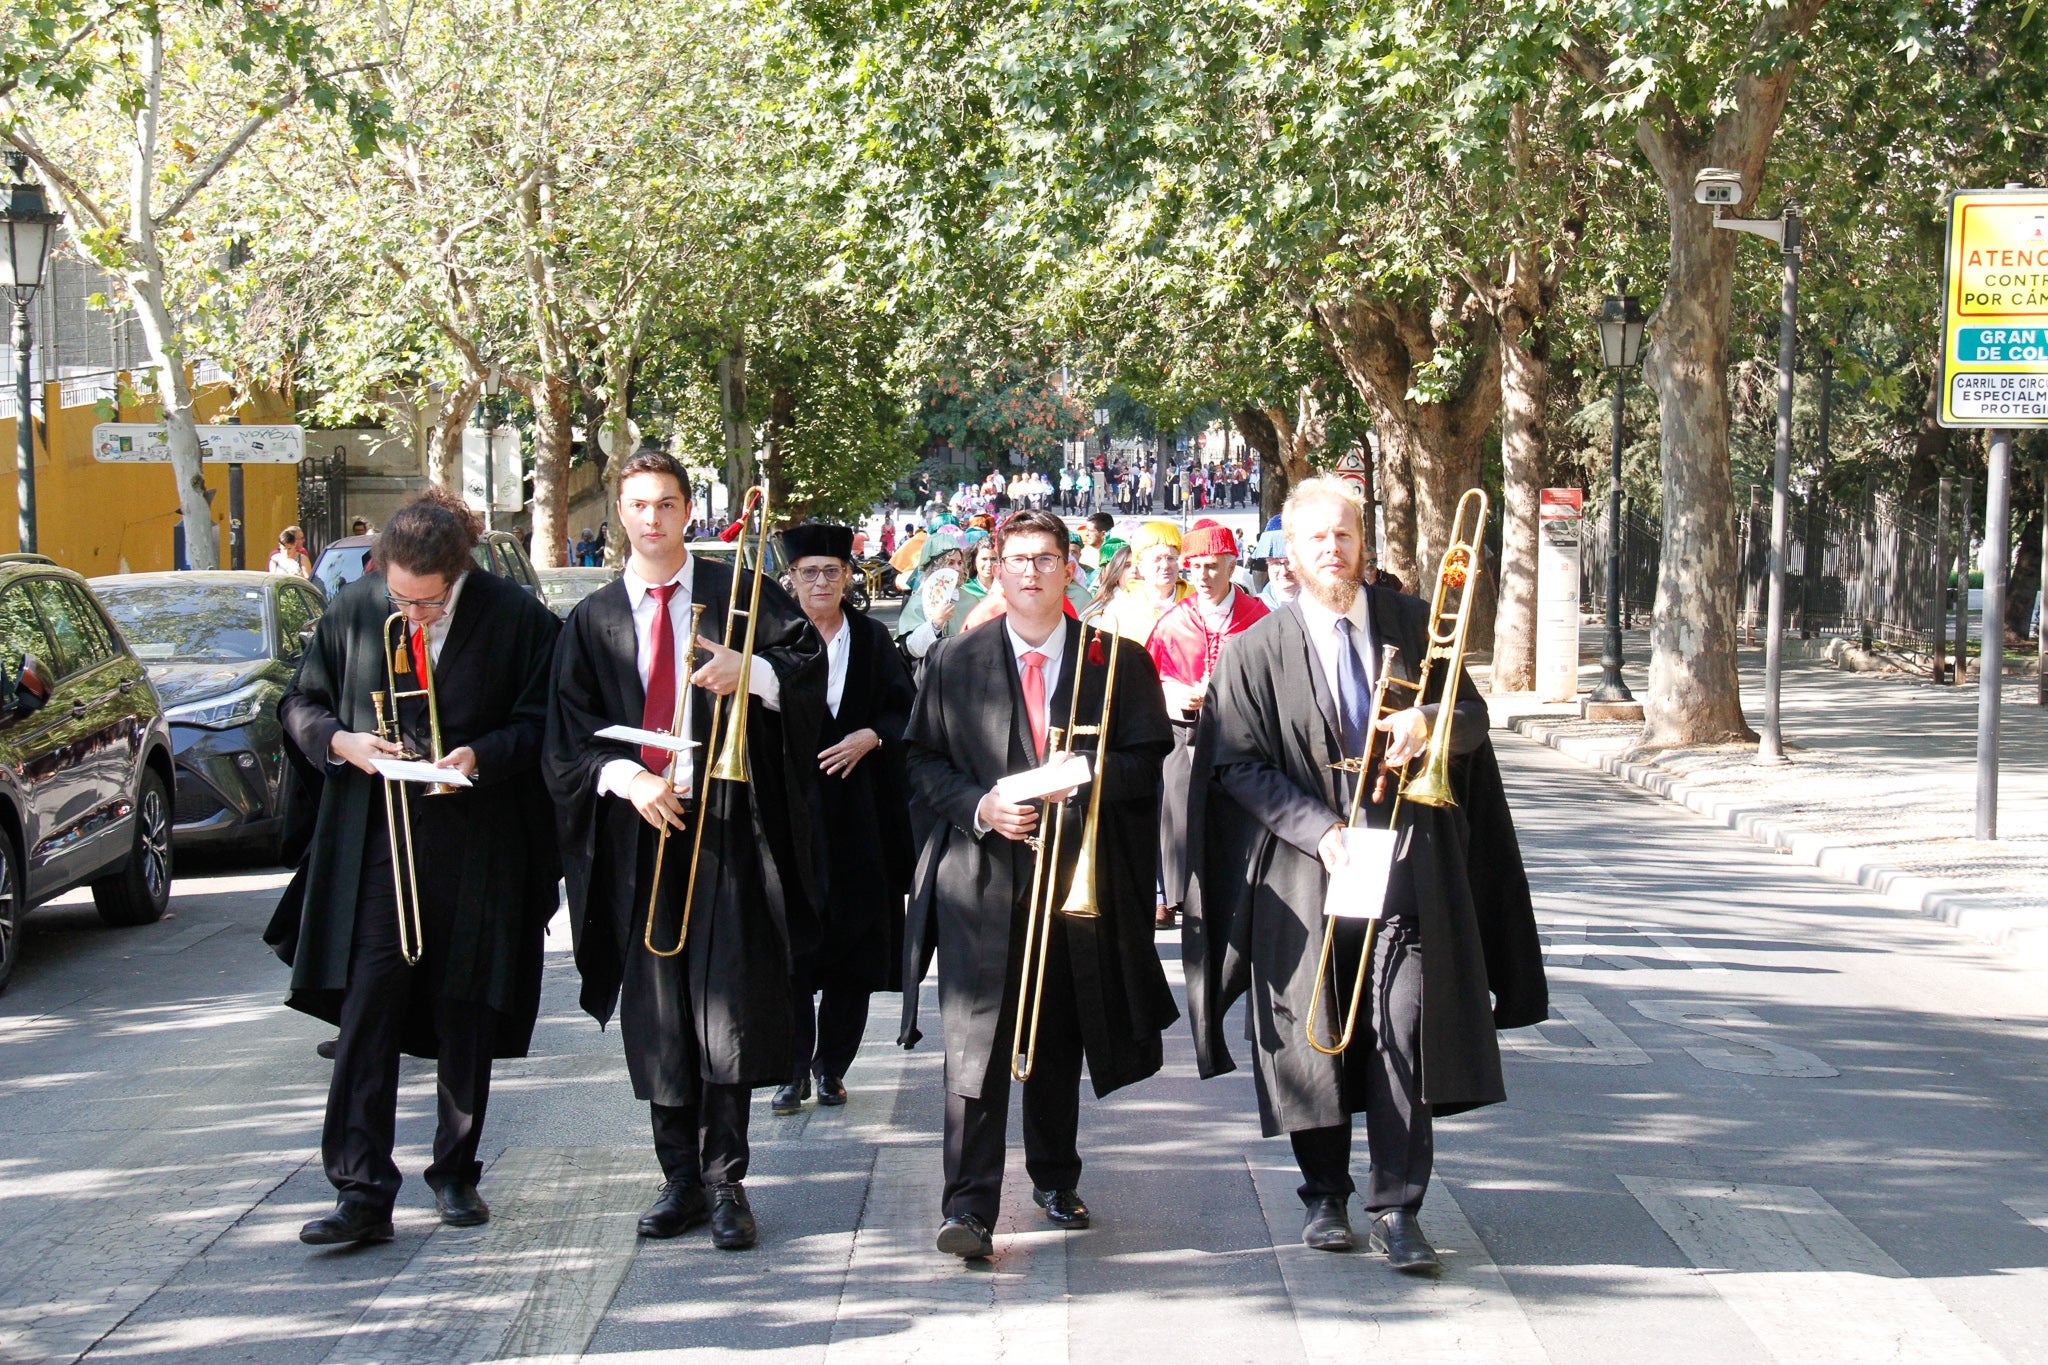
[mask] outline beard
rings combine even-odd
[[[1354,572],[1342,572],[1325,575],[1312,564],[1294,561],[1290,565],[1299,590],[1306,593],[1326,609],[1340,616],[1348,612],[1356,599],[1361,586],[1359,576]]]

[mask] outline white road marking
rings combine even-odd
[[[1941,1361],[1945,1365],[1989,1365],[2002,1359],[1942,1303],[1814,1190],[1804,1187],[1735,1184],[1620,1176],[1625,1185],[1781,1365],[1860,1365],[1881,1362]]]
[[[1292,1169],[1252,1165],[1251,1172],[1307,1359],[1313,1365],[1349,1365],[1376,1360],[1412,1365],[1538,1365],[1549,1361],[1506,1282],[1442,1180],[1433,1183],[1421,1215],[1422,1227],[1445,1259],[1445,1271],[1439,1280],[1406,1276],[1390,1270],[1381,1256],[1314,1251],[1301,1244],[1303,1208],[1295,1190],[1300,1176]],[[1354,1199],[1351,1214],[1362,1247],[1367,1234],[1368,1220]]]
[[[2048,1232],[2048,1198],[2028,1198],[2008,1199],[2003,1202],[2017,1214],[2044,1232]]]
[[[1586,920],[1558,918],[1541,923],[1544,937],[1543,955],[1546,966],[1579,967],[1583,965],[1585,950]]]
[[[1067,1233],[1048,1227],[1014,1181],[1005,1186],[1003,1218],[992,1263],[968,1263],[935,1250],[933,1241],[941,1220],[942,1152],[933,1146],[884,1145],[876,1149],[866,1206],[854,1242],[825,1359],[833,1365],[915,1365],[919,1362],[1004,1359],[1051,1363],[1068,1359]],[[1012,1153],[1011,1167],[1021,1169],[1021,1161]]]
[[[577,1358],[592,1336],[634,1259],[637,1216],[659,1182],[659,1172],[645,1148],[514,1148],[507,1151],[488,1173],[487,1192],[497,1192],[492,1222],[474,1230],[438,1228],[326,1357],[331,1362]]]
[[[1688,966],[1695,972],[1705,974],[1726,974],[1727,965],[1699,946],[1677,934],[1642,928],[1641,933],[1660,948],[1669,960]]]
[[[1767,1027],[1764,1021],[1745,1008],[1703,1002],[1630,1000],[1630,1006],[1645,1017],[1734,1044],[1741,1050],[1685,1044],[1685,1050],[1707,1068],[1740,1075],[1812,1078],[1839,1077],[1840,1072],[1813,1053],[1746,1030]],[[1744,1026],[1740,1033],[1733,1026]]]
[[[1518,1053],[1534,1060],[1612,1066],[1646,1066],[1653,1060],[1582,994],[1555,992],[1550,995],[1551,1024],[1504,1031],[1498,1036]],[[1543,1031],[1547,1027],[1555,1027],[1559,1021],[1577,1030],[1586,1039],[1586,1047],[1557,1042]]]

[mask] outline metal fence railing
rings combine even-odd
[[[1849,635],[1930,649],[1943,627],[1943,613],[1952,609],[1938,557],[1954,565],[1962,526],[1948,526],[1945,545],[1938,546],[1935,518],[1874,493],[1848,505],[1794,496],[1788,513],[1786,630],[1806,636]],[[1747,641],[1761,636],[1767,616],[1770,507],[1767,491],[1753,487],[1748,504],[1738,511],[1735,530],[1741,565],[1738,587],[1738,621]],[[1621,594],[1624,627],[1637,625],[1654,610],[1660,547],[1660,525],[1624,507],[1621,529]],[[1581,564],[1581,601],[1587,614],[1605,615],[1608,542],[1604,503],[1587,508]]]

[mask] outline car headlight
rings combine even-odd
[[[167,721],[211,729],[226,729],[245,724],[254,719],[260,711],[265,689],[259,682],[233,692],[167,708],[164,714]]]

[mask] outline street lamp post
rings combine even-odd
[[[1634,699],[1622,676],[1623,649],[1621,620],[1622,468],[1625,427],[1624,388],[1625,373],[1639,364],[1645,320],[1638,298],[1624,292],[1606,297],[1597,321],[1604,364],[1614,375],[1610,483],[1607,514],[1609,538],[1606,584],[1606,620],[1602,656],[1602,677],[1589,696],[1595,702],[1630,702]],[[1626,277],[1617,282],[1626,291]]]
[[[487,373],[485,406],[486,420],[486,446],[484,454],[485,476],[485,508],[484,517],[486,530],[495,530],[495,434],[499,420],[497,400],[501,387],[501,375],[498,366],[492,365]]]
[[[4,229],[4,252],[0,252],[0,284],[9,288],[14,306],[12,342],[17,364],[17,477],[19,549],[30,553],[37,550],[33,430],[31,407],[33,380],[31,365],[30,305],[41,284],[48,248],[62,215],[50,211],[42,186],[29,178],[25,154],[11,151],[5,156],[13,178],[4,211],[0,211],[0,229]]]

